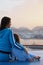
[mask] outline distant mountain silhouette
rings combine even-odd
[[[13,31],[22,32],[31,32],[33,31],[27,28],[22,27],[18,28],[13,27],[11,28]]]
[[[12,27],[11,30],[12,28],[13,33],[16,33],[23,39],[35,38],[39,39],[37,38],[42,39],[43,37],[43,26],[39,26],[35,27],[31,30],[27,28],[23,27],[17,28]]]
[[[40,30],[43,30],[43,26],[38,26],[36,27],[35,27],[31,30],[35,31],[38,30],[36,31]]]

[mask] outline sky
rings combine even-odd
[[[22,27],[26,27],[32,29],[34,27],[39,26],[43,26],[43,0],[0,0],[0,22],[1,20],[1,19],[3,16],[7,16],[11,18],[12,23],[12,27],[13,26],[17,28]]]

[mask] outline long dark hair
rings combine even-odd
[[[10,22],[11,18],[9,17],[4,16],[1,20],[0,30],[7,28],[6,27]]]
[[[15,42],[20,43],[20,40],[18,34],[14,34]]]

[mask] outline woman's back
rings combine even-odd
[[[9,41],[9,39],[10,29],[9,28],[5,28],[7,29],[0,30],[0,50],[7,51],[5,52],[10,52],[11,50],[11,45]]]
[[[9,29],[11,25],[11,18],[9,17],[4,16],[1,20],[0,29],[0,61],[8,61],[9,59],[9,54],[11,54],[11,50],[14,45],[13,39],[11,38],[13,38],[12,35],[12,31]]]

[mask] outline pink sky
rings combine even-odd
[[[36,26],[43,26],[43,0],[0,0],[0,18],[2,18],[4,16],[10,16],[12,19],[12,26],[14,26],[18,28],[19,27],[26,27],[31,29],[32,28]]]

